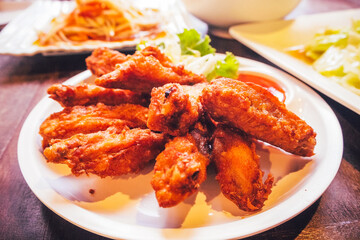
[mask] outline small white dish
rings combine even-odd
[[[309,85],[360,115],[360,96],[359,96],[315,71],[311,65],[289,54],[286,49],[307,43],[316,33],[326,28],[339,28],[351,26],[351,19],[360,19],[360,9],[351,9],[349,10],[332,12],[310,15],[304,15],[292,20],[283,20],[258,23],[246,24],[234,26],[229,29],[229,33],[240,42],[266,58],[286,71],[297,77]]]
[[[270,229],[292,218],[302,212],[320,197],[335,177],[341,162],[343,149],[341,129],[336,117],[325,101],[307,86],[285,73],[262,63],[239,57],[241,65],[239,70],[259,72],[273,77],[287,92],[286,106],[307,122],[317,133],[317,143],[314,157],[306,158],[292,155],[266,144],[257,144],[257,152],[260,156],[260,167],[266,174],[271,171],[276,181],[269,198],[261,211],[253,213],[241,211],[229,200],[222,195],[213,170],[209,169],[207,180],[202,184],[198,192],[175,207],[164,209],[158,206],[150,181],[153,173],[151,165],[140,173],[114,178],[100,178],[94,175],[75,177],[66,165],[47,163],[42,153],[41,138],[38,132],[42,121],[53,112],[61,110],[60,104],[45,96],[31,112],[24,123],[18,141],[18,160],[21,171],[27,183],[36,196],[51,210],[68,221],[82,228],[102,236],[118,239],[205,239],[226,239],[247,237]],[[71,85],[94,79],[88,70],[64,82]]]

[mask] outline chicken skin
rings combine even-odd
[[[151,183],[152,186],[155,191],[156,196],[159,206],[166,208],[175,206],[194,193],[198,189],[200,185],[206,178],[206,168],[209,163],[209,158],[200,152],[195,140],[191,134],[188,134],[184,136],[176,137],[168,142],[165,147],[165,150],[158,155],[156,159],[156,163],[154,169],[154,174]]]
[[[85,83],[74,86],[59,84],[55,84],[49,87],[47,91],[51,98],[57,101],[64,107],[74,106],[79,105],[94,105],[100,102],[106,105],[117,105],[126,103],[137,104],[144,106],[148,106],[150,101],[150,97],[146,94],[136,93],[128,90],[104,88],[93,84],[88,84]]]
[[[103,75],[113,71],[115,68],[116,64],[121,63],[122,63],[127,60],[127,56],[115,50],[112,50],[108,48],[104,47],[100,47],[100,48],[95,49],[90,56],[86,58],[86,64],[88,69],[95,75],[99,77]]]
[[[60,139],[67,138],[78,133],[91,133],[105,130],[111,126],[115,127],[121,130],[127,127],[132,128],[146,128],[148,109],[139,105],[127,104],[116,106],[108,106],[100,103],[96,105],[67,107],[60,112],[55,113],[51,115],[41,124],[39,133],[43,138],[43,147],[47,147],[51,139]]]
[[[130,173],[137,173],[150,161],[154,159],[164,148],[166,139],[163,134],[156,133],[152,132],[148,129],[141,129],[137,128],[124,130],[120,132],[115,127],[110,127],[104,131],[100,131],[88,134],[79,133],[65,139],[55,139],[50,142],[50,146],[44,149],[44,154],[48,162],[67,164],[71,170],[73,174],[77,176],[83,173],[89,174],[90,173],[95,174],[101,177],[113,176],[117,176]]]
[[[116,65],[116,69],[108,74],[103,75],[95,80],[95,84],[108,88],[118,88],[131,90],[137,92],[151,93],[152,88],[161,86],[167,83],[175,83],[191,85],[206,81],[205,76],[193,73],[185,69],[183,65],[177,66],[171,63],[170,59],[165,55],[156,47],[149,46],[142,50],[138,51],[124,62]]]
[[[241,209],[245,211],[253,211],[261,209],[263,206],[265,201],[270,193],[273,182],[273,178],[270,174],[264,184],[262,179],[264,173],[260,170],[259,159],[255,151],[255,143],[243,133],[239,131],[222,126],[218,126],[213,135],[214,139],[213,146],[212,158],[215,163],[217,171],[217,175],[216,178],[220,185],[221,190],[225,197],[233,202]]]
[[[274,96],[263,88],[255,85],[249,85],[240,81],[230,79],[223,78],[213,80],[208,86],[204,88],[201,100],[204,108],[214,120],[225,123],[240,129],[256,138],[279,147],[288,152],[302,156],[312,156],[316,141],[316,133],[308,124],[293,113],[286,109],[286,106],[282,103]]]
[[[155,131],[160,131],[175,136],[185,135],[189,130],[198,120],[202,113],[202,107],[200,101],[200,96],[202,91],[206,84],[202,83],[191,86],[176,84],[178,83],[170,83],[152,90],[151,97],[151,102],[149,106],[149,113],[147,123],[148,128]]]

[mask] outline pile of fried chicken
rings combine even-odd
[[[204,76],[190,72],[181,65],[176,65],[156,47],[149,46],[129,56],[107,48],[98,48],[86,60],[87,67],[97,77],[94,84],[81,84],[74,86],[55,84],[48,89],[48,95],[63,106],[63,110],[52,114],[43,122],[40,128],[45,156],[48,162],[67,164],[76,176],[84,173],[97,175],[101,177],[114,176],[138,172],[155,159],[154,172],[151,183],[160,207],[173,207],[195,192],[206,178],[207,167],[211,161],[216,168],[216,178],[224,195],[241,209],[247,211],[255,211],[262,208],[271,191],[274,180],[270,173],[263,182],[264,172],[260,169],[259,158],[255,150],[255,141],[260,140],[281,148],[289,153],[304,156],[313,156],[316,134],[308,124],[286,108],[284,104],[266,90],[254,84],[247,84],[235,79],[219,78],[213,80],[209,83]]]

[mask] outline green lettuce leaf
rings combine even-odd
[[[200,33],[199,33],[194,29],[184,29],[184,32],[182,33],[177,34],[179,38],[180,42],[181,51],[182,55],[196,55],[198,51],[201,57],[202,56],[209,54],[215,53],[215,49],[211,47],[210,42],[211,41],[209,36],[207,34],[202,40]]]
[[[222,76],[221,77],[233,78],[237,78],[238,75],[239,63],[236,57],[231,53],[230,52],[226,52],[226,57],[221,61],[217,61],[216,65],[214,70],[205,77],[209,80]]]

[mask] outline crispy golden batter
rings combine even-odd
[[[57,101],[64,107],[79,105],[94,105],[100,102],[106,105],[117,105],[126,103],[137,104],[144,106],[149,106],[150,97],[146,94],[136,93],[129,90],[104,88],[96,85],[83,83],[75,86],[72,86],[60,84],[56,84],[49,87],[47,91],[51,98]]]
[[[181,65],[179,66],[173,65],[167,56],[160,52],[158,48],[150,46],[140,51],[138,51],[124,62],[116,65],[116,69],[115,70],[96,79],[95,82],[97,85],[109,88],[117,88],[126,89],[138,92],[143,92],[150,93],[153,87],[158,87],[168,83],[173,83],[186,84],[190,85],[206,81],[206,78],[202,75],[198,75],[187,70]]]
[[[164,207],[165,208],[174,206],[181,202],[195,192],[206,178],[206,168],[209,163],[209,158],[199,152],[199,150],[195,141],[191,134],[187,134],[186,136],[176,137],[165,145],[165,150],[158,155],[156,159],[156,163],[154,169],[154,175],[151,182],[152,186],[155,191],[156,197],[160,207]]]
[[[212,157],[216,165],[217,170],[217,174],[216,178],[220,184],[221,190],[225,197],[226,197],[233,202],[241,209],[247,211],[252,211],[261,209],[263,206],[265,201],[270,193],[273,182],[273,178],[270,174],[263,184],[263,173],[260,169],[259,162],[259,158],[255,151],[255,144],[244,134],[232,129],[220,126],[214,131],[214,137]]]
[[[86,64],[88,69],[95,75],[99,77],[103,75],[113,71],[115,68],[116,64],[121,63],[127,60],[127,56],[126,55],[114,50],[105,47],[102,47],[95,49],[90,56],[86,58]]]
[[[127,127],[133,128],[137,127],[146,128],[146,124],[148,109],[139,105],[127,104],[116,106],[108,106],[100,103],[96,105],[67,107],[60,112],[55,113],[49,116],[40,126],[40,134],[43,138],[43,147],[47,147],[51,139],[58,139],[67,138],[78,133],[91,133],[104,130],[111,126],[113,126],[121,130]]]
[[[203,88],[205,87],[205,83],[202,83],[191,86],[182,85],[175,83],[170,83],[158,88],[153,88],[151,95],[151,102],[149,106],[149,112],[147,124],[148,128],[152,130],[167,133],[173,136],[178,136],[185,135],[189,130],[192,127],[202,114],[202,107],[199,99]]]
[[[83,173],[87,174],[92,173],[101,177],[112,176],[117,176],[130,173],[137,173],[151,160],[152,160],[164,149],[165,139],[163,134],[154,133],[147,129],[142,129],[136,128],[120,132],[115,128],[110,127],[106,130],[88,134],[78,133],[66,139],[55,139],[50,142],[50,146],[44,149],[44,154],[48,162],[67,164],[71,169],[72,173],[77,176]]]
[[[255,85],[249,85],[236,80],[222,78],[211,81],[211,84],[204,88],[202,98],[202,104],[206,110],[214,120],[226,123],[241,129],[245,132],[259,139],[279,147],[291,153],[303,156],[312,156],[316,140],[316,134],[308,124],[293,113],[286,109],[286,106],[270,93],[264,89]]]

